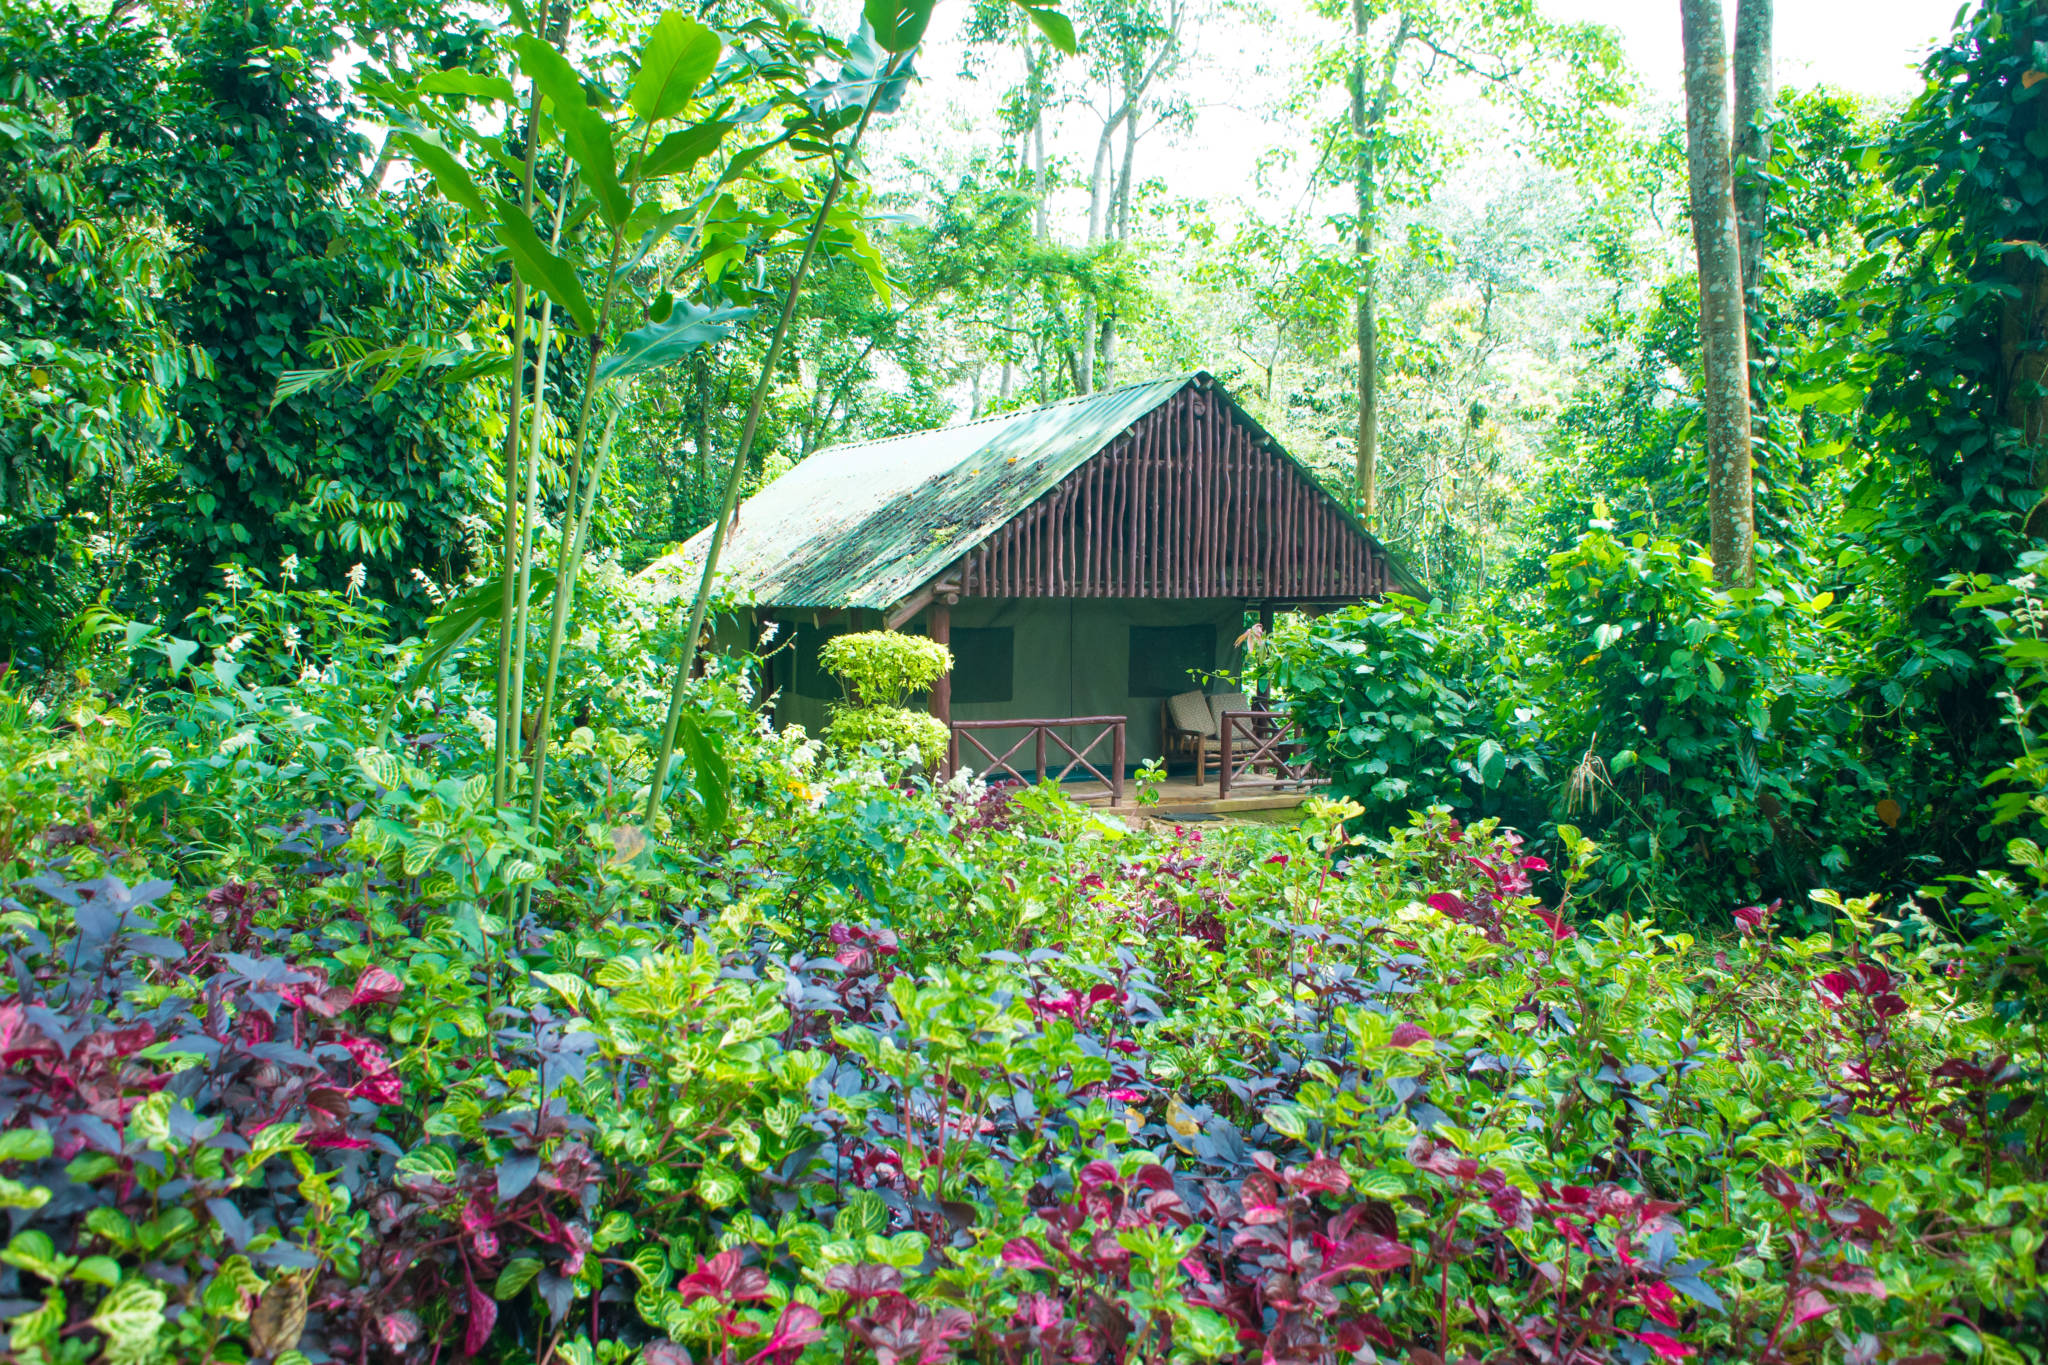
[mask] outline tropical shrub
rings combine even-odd
[[[908,756],[914,766],[935,766],[947,751],[952,737],[943,721],[902,705],[911,694],[928,689],[952,668],[952,654],[946,646],[930,639],[887,631],[844,634],[830,639],[820,650],[820,666],[840,680],[848,698],[845,705],[835,707],[825,733],[837,743],[855,751],[871,745]]]
[[[1693,919],[1702,905],[1803,896],[1852,868],[1893,875],[1898,855],[1885,841],[1909,814],[1889,789],[1882,726],[1857,697],[1864,660],[1828,594],[1812,594],[1781,573],[1754,590],[1717,591],[1706,560],[1680,544],[1637,535],[1624,540],[1596,526],[1571,550],[1552,556],[1540,617],[1531,625],[1453,626],[1419,604],[1401,601],[1282,621],[1257,666],[1308,741],[1317,766],[1363,806],[1375,827],[1426,801],[1549,834],[1568,821],[1598,836],[1609,852],[1581,895]]]

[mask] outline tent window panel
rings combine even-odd
[[[797,625],[790,651],[794,656],[794,677],[792,689],[796,695],[813,700],[843,701],[843,690],[837,680],[820,666],[819,656],[824,644],[844,631],[838,628]]]
[[[1202,688],[1206,680],[1199,675],[1210,673],[1217,667],[1216,650],[1217,628],[1212,624],[1157,627],[1131,626],[1129,640],[1130,694],[1134,697],[1166,697]]]
[[[1014,630],[1008,627],[956,628],[952,630],[949,644],[954,656],[952,675],[952,701],[956,704],[1009,703],[1013,698],[1014,674]]]

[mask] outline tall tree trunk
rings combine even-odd
[[[1686,76],[1689,189],[1700,289],[1700,323],[1705,399],[1710,537],[1715,576],[1723,585],[1748,586],[1754,583],[1754,514],[1751,468],[1749,387],[1739,225],[1732,186],[1727,55],[1721,0],[1680,0]]]
[[[1770,150],[1770,124],[1775,95],[1773,60],[1773,0],[1738,0],[1734,48],[1734,123],[1735,151],[1742,163],[1734,185],[1741,230],[1742,277],[1752,346],[1760,339],[1760,320],[1757,304],[1765,246],[1769,192],[1765,174]]]
[[[1412,17],[1405,9],[1385,57],[1382,81],[1376,94],[1368,100],[1368,46],[1373,15],[1366,0],[1351,0],[1356,47],[1350,81],[1351,121],[1355,146],[1354,177],[1357,217],[1355,250],[1359,260],[1356,308],[1357,400],[1356,466],[1361,513],[1371,519],[1377,507],[1377,444],[1379,435],[1376,297],[1377,150],[1374,144],[1391,105],[1400,52],[1409,35]]]
[[[1124,151],[1113,198],[1114,238],[1127,252],[1130,244],[1135,153],[1139,132],[1140,107],[1135,95],[1124,123]],[[1113,311],[1101,321],[1099,387],[1106,388],[1114,386],[1118,335],[1118,319]]]

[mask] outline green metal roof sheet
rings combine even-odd
[[[888,608],[908,596],[1063,480],[1137,420],[1168,400],[1196,377],[1187,373],[930,431],[820,450],[760,490],[742,506],[720,558],[720,576],[761,604],[797,608]],[[641,579],[662,596],[694,590],[710,540],[708,528],[643,572]]]
[[[1206,374],[1197,371],[932,430],[819,450],[744,502],[720,558],[720,579],[759,605],[809,609],[854,608],[885,610],[901,602],[1040,498],[1136,422]],[[658,600],[694,592],[711,536],[707,528],[639,574],[638,580]],[[1402,590],[1424,596],[1404,567],[1388,556],[1390,577]],[[1332,497],[1331,504],[1368,540],[1366,529]],[[1274,442],[1273,451],[1301,467]],[[1242,421],[1258,426],[1232,403]]]

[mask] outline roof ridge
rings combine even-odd
[[[823,456],[851,450],[871,448],[940,432],[949,432],[1053,410],[1096,400],[1137,389],[1167,384],[1190,382],[1205,372],[1197,370],[1124,384],[1111,389],[1073,395],[1035,406],[985,414],[960,423],[934,428],[924,428],[821,448],[797,464]]]

